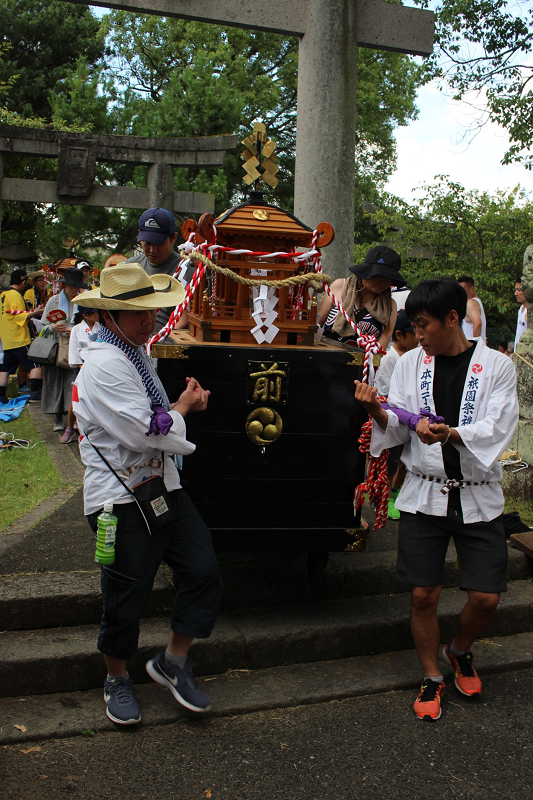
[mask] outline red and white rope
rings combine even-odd
[[[388,450],[384,449],[378,457],[368,456],[368,470],[365,480],[355,488],[353,501],[355,513],[364,503],[366,493],[368,493],[368,501],[374,504],[376,515],[373,530],[382,529],[385,525],[388,517],[389,487],[387,470]],[[364,454],[369,453],[372,429],[372,419],[362,425],[361,435],[358,440],[360,453]],[[379,399],[383,401],[385,399],[380,397]]]
[[[188,304],[199,285],[202,278],[206,271],[206,265],[202,262],[200,262],[185,290],[185,295],[182,303],[177,306],[171,314],[166,325],[162,328],[150,339],[146,345],[146,351],[149,356],[154,344],[163,339],[170,333],[186,309]]]
[[[7,314],[14,316],[22,314],[29,313],[25,310],[11,310],[4,312]]]

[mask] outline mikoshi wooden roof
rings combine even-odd
[[[227,234],[242,236],[254,236],[263,238],[282,239],[288,239],[296,241],[300,244],[310,246],[312,238],[313,230],[306,225],[289,212],[272,205],[262,202],[247,202],[229,209],[222,213],[214,222],[217,229],[217,236]]]

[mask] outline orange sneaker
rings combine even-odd
[[[428,678],[422,682],[420,691],[413,707],[415,713],[418,718],[424,721],[435,721],[439,719],[442,713],[441,704],[442,695],[445,687],[445,682],[439,683]]]
[[[443,647],[442,654],[443,659],[453,668],[455,675],[455,686],[464,696],[475,698],[481,696],[482,684],[473,666],[473,656],[471,652],[467,652],[461,655],[454,655],[450,650],[451,641]]]

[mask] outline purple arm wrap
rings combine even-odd
[[[432,413],[421,408],[418,414],[399,408],[393,408],[388,405],[388,403],[382,403],[382,409],[392,411],[398,418],[400,422],[411,430],[416,432],[416,427],[419,421],[424,418],[428,418],[430,424],[441,424],[446,422],[443,417]]]
[[[151,434],[157,435],[161,433],[165,436],[168,434],[174,422],[173,418],[171,417],[163,406],[156,405],[152,407],[152,413],[149,430],[145,435],[148,436]]]

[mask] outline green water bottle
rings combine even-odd
[[[95,561],[100,564],[105,565],[113,564],[115,560],[115,546],[118,518],[112,513],[114,504],[106,502],[102,513],[98,516],[97,523],[97,539],[95,555]]]

